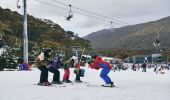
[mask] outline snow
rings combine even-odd
[[[103,80],[101,80],[99,76],[100,72],[100,70],[94,70],[87,68],[85,68],[86,72],[85,73],[85,77],[81,78],[84,82],[88,82],[88,84],[91,84],[96,86],[89,87],[84,83],[78,83],[73,85],[69,84],[66,84],[66,87],[59,87],[58,85],[50,86],[51,87],[43,86],[34,85],[37,84],[39,80],[40,72],[39,70],[35,68],[31,71],[1,71],[0,74],[0,100],[169,100],[170,96],[170,71],[165,71],[165,74],[157,74],[153,72],[153,69],[147,70],[147,72],[135,71],[128,70],[126,71],[115,71],[117,72],[112,71],[108,74],[114,82],[117,87],[113,88],[111,88],[101,87],[100,85],[104,84]],[[70,80],[74,80],[75,76],[73,72],[73,69],[71,69],[71,73]],[[49,81],[53,80],[52,79],[52,75],[53,74],[49,73]],[[64,70],[60,69],[61,76],[61,80],[63,75]]]
[[[0,48],[0,56],[7,50],[4,48]]]

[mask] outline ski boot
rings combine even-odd
[[[75,80],[76,83],[82,83],[84,81],[79,80]]]
[[[110,82],[110,83],[102,85],[104,87],[115,87],[113,83],[114,82]]]
[[[38,85],[47,86],[53,85],[51,83],[47,81],[47,82],[38,83]]]
[[[60,81],[52,81],[51,84],[62,84],[62,82]]]
[[[61,82],[66,83],[72,83],[72,81],[68,80],[64,80]]]

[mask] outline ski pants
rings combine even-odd
[[[105,82],[107,84],[111,83],[111,79],[106,75],[110,72],[110,69],[108,68],[103,68],[101,71],[100,76]]]
[[[50,68],[48,68],[49,71],[54,74],[53,77],[53,81],[52,79],[53,82],[60,81],[60,73],[58,69]]]
[[[80,80],[81,73],[81,69],[77,69],[76,74],[76,76],[75,80]]]
[[[48,80],[48,68],[47,70],[46,66],[41,66],[37,68],[41,71],[40,78],[40,83],[47,82]]]
[[[67,69],[64,69],[64,73],[63,80],[69,80],[70,75],[70,71],[69,68],[65,68]]]

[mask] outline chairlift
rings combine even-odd
[[[0,48],[2,48],[6,45],[4,40],[0,39]]]
[[[20,45],[21,44],[17,43],[17,39],[16,37],[16,41],[13,47],[13,50],[17,51],[21,50]]]
[[[2,48],[6,46],[6,44],[4,40],[2,39],[2,35],[0,33],[0,48]]]
[[[19,5],[19,0],[17,2],[17,8],[20,9],[21,7],[20,3]]]
[[[156,38],[156,39],[153,43],[153,45],[158,47],[159,46],[161,41],[160,42],[159,35],[159,31]]]
[[[154,46],[159,46],[161,41],[160,42],[159,38],[155,38],[157,39],[153,42]]]
[[[20,44],[19,43],[15,43],[13,47],[13,48],[15,51],[19,51],[20,49]]]
[[[110,25],[111,23],[111,29],[113,26],[113,22],[111,20]]]
[[[110,21],[111,28],[110,29],[110,30],[114,30],[114,26],[113,23],[115,22]]]
[[[70,8],[68,16],[66,18],[67,21],[70,21],[71,18],[73,18],[73,13],[71,9],[71,5],[72,4],[68,5]]]
[[[34,56],[35,55],[39,53],[40,51],[36,43],[35,42],[35,46],[32,48],[32,52]]]

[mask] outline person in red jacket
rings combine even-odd
[[[102,58],[96,55],[92,57],[92,61],[90,62],[89,63],[90,68],[98,70],[101,68],[102,68],[100,75],[100,77],[104,80],[106,84],[105,84],[101,86],[109,87],[113,87],[114,86],[113,83],[108,75],[108,74],[110,71],[112,67],[113,66],[109,66],[111,65],[107,62],[102,60]]]

